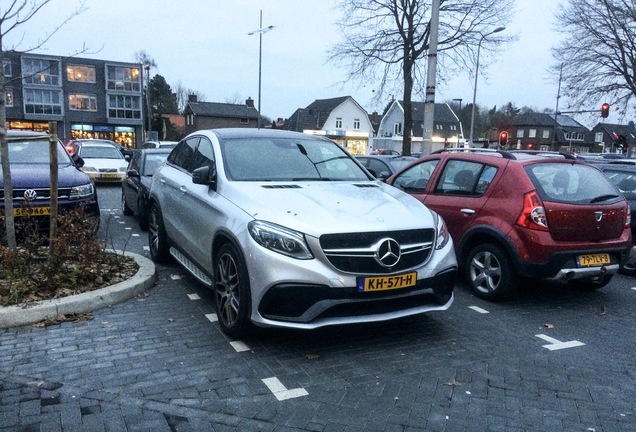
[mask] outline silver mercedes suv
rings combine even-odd
[[[162,263],[173,257],[204,284],[212,288],[219,321],[223,331],[232,338],[242,336],[252,326],[312,329],[323,326],[386,320],[437,310],[445,310],[452,304],[457,265],[453,244],[443,220],[411,196],[377,180],[338,144],[326,138],[288,131],[257,129],[220,129],[194,132],[178,143],[164,164],[154,174],[150,193],[149,244],[152,260]]]

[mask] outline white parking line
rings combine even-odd
[[[174,274],[169,277],[173,280],[178,280],[182,279],[180,275],[179,275]]]
[[[187,294],[187,296],[188,296],[190,300],[200,300],[200,296],[199,295],[194,293],[195,294]]]
[[[216,322],[218,321],[218,317],[217,314],[213,313],[211,314],[205,314],[206,318],[211,322]]]
[[[250,349],[246,344],[240,341],[231,341],[230,343],[235,350],[236,352],[240,352],[249,351]]]
[[[132,237],[140,237],[140,234],[136,233],[134,233],[133,232]]]
[[[563,342],[543,334],[534,335],[550,343],[546,345],[541,346],[550,350],[558,350],[568,348],[576,347],[585,345],[586,344],[575,340],[571,341]]]
[[[490,312],[486,310],[476,306],[469,306],[468,308],[473,310],[477,312],[482,314],[486,314]]]
[[[262,379],[263,382],[269,389],[279,401],[298,397],[307,396],[308,392],[303,388],[291,389],[289,390],[275,377],[268,378]]]

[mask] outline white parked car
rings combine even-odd
[[[78,147],[77,154],[84,160],[84,165],[81,169],[91,178],[97,182],[121,182],[125,176],[128,163],[126,159],[118,149],[110,145],[102,143],[89,143],[87,142]]]
[[[220,129],[196,132],[183,139],[153,176],[149,204],[149,245],[152,259],[161,262],[172,256],[202,282],[213,289],[217,313],[222,330],[233,338],[244,334],[251,325],[311,329],[323,326],[386,320],[449,308],[452,302],[457,263],[453,245],[443,220],[412,197],[375,179],[344,149],[331,140],[295,132],[261,129]]]

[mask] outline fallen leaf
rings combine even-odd
[[[310,353],[305,355],[306,358],[311,360],[318,359],[320,357],[319,355],[314,353]]]
[[[604,304],[601,310],[598,314],[599,316],[603,316],[606,315],[607,311],[606,307]]]
[[[544,324],[544,327],[551,329],[555,328],[554,327],[554,325],[552,324]]]
[[[460,385],[462,384],[460,383],[454,379],[453,379],[445,384],[448,386],[455,387],[461,386]]]

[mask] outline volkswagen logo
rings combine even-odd
[[[380,241],[378,248],[376,252],[375,257],[378,263],[383,266],[388,268],[394,266],[399,262],[401,255],[401,251],[400,246],[396,240],[389,238],[387,238]]]
[[[31,189],[27,189],[24,193],[24,197],[25,201],[29,202],[34,201],[37,197],[37,193],[35,190]]]

